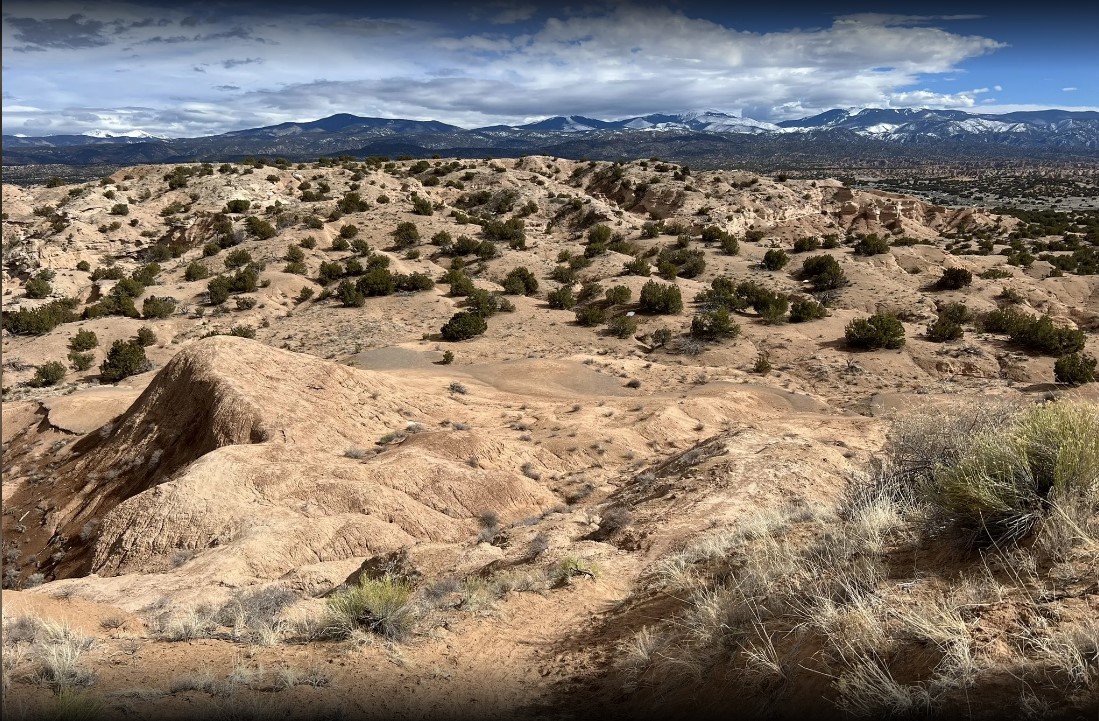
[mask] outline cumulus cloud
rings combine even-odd
[[[657,112],[712,108],[769,120],[807,115],[834,107],[869,106],[973,107],[987,98],[988,88],[942,92],[926,89],[926,79],[956,72],[965,61],[1005,47],[998,39],[949,32],[938,25],[963,16],[862,14],[840,16],[824,27],[753,32],[711,20],[685,9],[619,4],[569,11],[529,3],[499,3],[479,6],[477,24],[399,17],[297,8],[293,16],[256,7],[229,8],[215,20],[196,8],[167,9],[150,23],[146,6],[110,5],[119,16],[36,17],[30,4],[21,5],[16,17],[4,16],[5,37],[41,51],[74,53],[74,59],[38,63],[32,73],[24,64],[4,79],[22,97],[32,98],[71,133],[87,129],[73,113],[94,113],[97,128],[122,131],[137,128],[164,135],[194,135],[291,120],[312,119],[336,112],[441,120],[466,127],[530,121],[558,113],[614,118]],[[125,84],[107,82],[109,73],[140,66]],[[4,109],[4,122],[22,123],[40,116]],[[239,52],[245,42],[263,57],[227,57],[227,49]],[[104,32],[107,26],[124,28],[120,35]]]

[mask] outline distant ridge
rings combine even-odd
[[[564,114],[520,125],[497,125],[468,129],[433,120],[367,117],[341,113],[311,121],[295,121],[202,137],[165,139],[138,130],[120,134],[98,131],[83,135],[3,136],[4,165],[181,162],[233,160],[253,155],[280,155],[301,160],[342,153],[354,154],[368,148],[382,154],[402,153],[421,155],[454,153],[459,149],[469,153],[511,155],[550,152],[562,155],[631,155],[644,145],[656,154],[670,155],[669,149],[683,159],[722,152],[722,146],[747,155],[780,152],[838,157],[847,152],[893,154],[889,147],[915,145],[925,154],[939,152],[952,157],[993,154],[1015,158],[1030,155],[1068,154],[1094,156],[1099,150],[1099,111],[1044,110],[993,114],[921,108],[833,109],[813,116],[772,123],[712,110],[668,114],[658,113],[611,120]]]

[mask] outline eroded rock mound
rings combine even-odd
[[[34,486],[16,495],[11,505],[46,512],[46,522],[28,544],[55,577],[165,572],[184,563],[193,581],[236,583],[242,579],[274,579],[302,565],[383,553],[419,540],[456,541],[476,530],[475,516],[489,506],[508,516],[535,512],[555,501],[548,491],[520,474],[474,467],[467,462],[470,452],[487,443],[471,433],[461,444],[429,430],[410,435],[404,444],[373,456],[347,449],[368,449],[388,431],[430,429],[444,414],[449,400],[419,395],[380,375],[222,335],[197,342],[177,354],[127,412],[74,447],[72,456],[58,467],[49,488]],[[505,447],[486,448],[481,453],[507,455]]]

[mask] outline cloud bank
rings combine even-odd
[[[330,11],[265,12],[262,7],[228,6],[217,19],[202,14],[200,7],[156,8],[117,2],[78,14],[66,4],[8,2],[3,19],[5,132],[48,133],[141,129],[166,136],[202,135],[292,120],[315,119],[335,112],[440,120],[465,127],[527,122],[558,113],[609,117],[708,108],[769,120],[801,116],[836,107],[888,107],[915,106],[974,108],[993,100],[987,87],[943,92],[927,88],[926,79],[957,72],[965,62],[1006,48],[1002,40],[944,30],[941,24],[961,17],[866,14],[840,16],[819,27],[746,31],[687,9],[619,4],[571,11],[533,5],[502,3],[480,5],[464,24],[428,18]]]

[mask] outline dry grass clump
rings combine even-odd
[[[359,584],[336,593],[327,599],[327,625],[333,635],[349,638],[355,631],[364,629],[390,640],[398,641],[406,638],[412,633],[420,611],[412,601],[413,587],[402,579],[387,575],[380,579],[372,579],[363,575],[360,579]]]
[[[943,414],[915,413],[897,423],[883,452],[856,478],[837,512],[804,506],[751,516],[735,527],[706,535],[655,565],[651,579],[678,608],[672,617],[639,630],[624,646],[621,667],[627,688],[652,688],[654,698],[740,689],[737,699],[755,698],[760,713],[805,711],[805,705],[831,704],[841,714],[868,717],[955,712],[977,702],[1004,709],[1048,707],[1056,712],[1079,712],[1099,696],[1099,624],[1094,617],[1094,599],[1099,581],[1099,410],[1092,406],[1061,401],[1034,407],[982,406]]]

